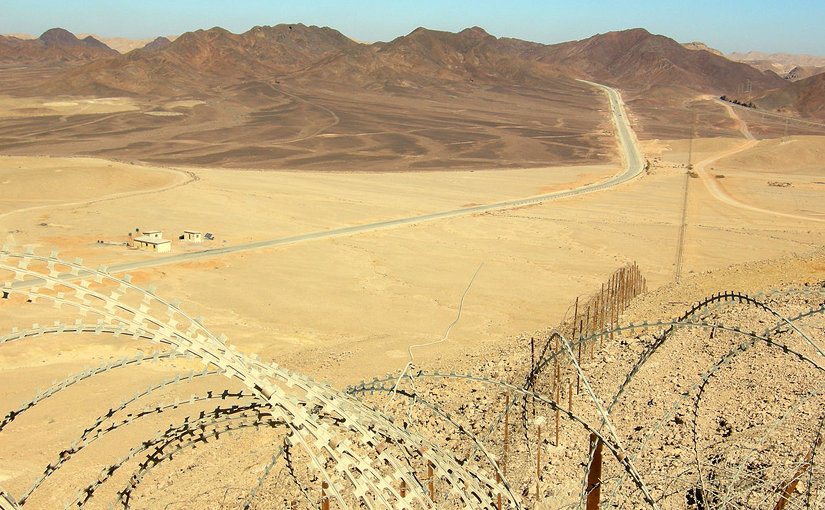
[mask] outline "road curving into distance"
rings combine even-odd
[[[598,182],[567,190],[523,198],[420,215],[314,232],[286,237],[247,243],[155,258],[147,260],[109,266],[106,270],[111,273],[121,273],[136,270],[199,260],[234,253],[288,245],[309,241],[339,237],[421,223],[476,214],[490,211],[503,210],[538,204],[610,189],[634,179],[643,173],[643,160],[635,134],[630,126],[619,91],[605,85],[579,80],[601,90],[607,95],[618,142],[623,160],[623,167],[620,172],[609,178]],[[32,286],[38,284],[34,279],[19,285]],[[66,275],[65,279],[77,279],[83,276]]]

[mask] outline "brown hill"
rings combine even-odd
[[[0,36],[0,61],[7,62],[79,62],[95,60],[118,54],[117,52],[91,36],[79,39],[69,31],[59,28],[55,28],[47,31],[36,39],[22,39],[11,37]]]
[[[780,90],[774,91],[755,101],[759,107],[787,113],[791,113],[810,118],[825,119],[825,74],[819,74],[791,84]]]
[[[333,29],[296,24],[254,28],[242,34],[235,34],[218,27],[184,34],[171,43],[132,51],[128,54],[94,62],[80,68],[69,71],[56,86],[57,90],[70,93],[90,93],[104,90],[140,94],[156,94],[175,95],[207,90],[239,82],[271,77],[295,72],[330,54],[359,45]]]
[[[300,78],[330,81],[343,81],[369,87],[404,88],[452,83],[472,83],[477,82],[496,85],[513,84],[540,84],[551,77],[544,66],[520,56],[520,51],[535,44],[511,39],[499,39],[477,27],[469,28],[457,33],[431,30],[419,27],[409,34],[388,42],[362,46],[338,53],[319,61],[296,76]]]
[[[360,44],[329,28],[309,27],[299,24],[254,28],[244,34],[234,34],[220,28],[191,32],[183,35],[170,44],[160,44],[113,58],[100,60],[68,72],[51,83],[50,91],[66,93],[122,93],[175,95],[201,93],[250,81],[268,83],[287,78],[313,84],[324,81],[370,88],[403,89],[462,83],[482,83],[494,86],[526,85],[549,87],[558,76],[584,78],[615,85],[637,95],[656,89],[658,93],[672,96],[678,90],[694,96],[696,92],[732,95],[749,85],[755,96],[787,84],[775,73],[759,71],[745,64],[733,62],[708,51],[688,49],[674,40],[639,29],[597,35],[584,40],[551,45],[495,37],[476,27],[453,33],[418,28],[409,34],[386,43]]]
[[[136,49],[140,49],[153,42],[157,38],[138,38],[116,37],[107,37],[94,34],[76,34],[80,39],[90,35],[118,52],[124,54]],[[162,38],[168,39],[169,41],[174,40],[175,36],[170,35]]]
[[[784,86],[784,80],[774,73],[759,71],[745,64],[734,62],[708,51],[688,49],[672,39],[659,35],[652,34],[642,28],[601,34],[579,41],[574,41],[537,48],[530,51],[533,57],[560,70],[567,70],[580,76],[633,90],[642,91],[658,87],[673,87],[712,93],[731,92],[750,81],[753,92],[764,91]]]
[[[150,50],[163,48],[168,46],[173,42],[166,37],[161,36],[149,42],[142,47],[142,49]]]
[[[785,79],[792,81],[798,81],[820,74],[825,73],[825,66],[796,66],[785,75]]]
[[[724,56],[724,54],[720,51],[711,47],[704,43],[699,41],[692,41],[694,42],[682,43],[685,48],[692,50],[701,51],[707,51],[714,54]]]
[[[772,70],[781,75],[786,74],[794,68],[799,66],[804,67],[825,67],[825,57],[812,55],[781,53],[768,53],[752,51],[748,52],[734,52],[727,55],[728,58],[732,60],[745,63],[763,70]]]

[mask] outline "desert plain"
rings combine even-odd
[[[167,298],[180,300],[182,308],[241,351],[342,388],[407,366],[472,368],[507,350],[527,349],[524,338],[570,320],[577,298],[594,294],[619,266],[638,264],[650,293],[633,302],[627,316],[643,318],[677,315],[706,295],[725,290],[759,292],[794,284],[821,285],[825,261],[825,126],[755,114],[703,93],[650,107],[650,99],[626,99],[628,121],[645,164],[641,175],[621,184],[574,196],[477,212],[470,208],[596,185],[624,171],[626,163],[606,95],[582,82],[561,79],[550,91],[529,88],[439,89],[420,94],[353,93],[342,98],[339,90],[319,88],[305,94],[293,84],[236,88],[213,96],[151,99],[129,95],[20,96],[21,82],[5,81],[14,94],[0,96],[0,234],[9,249],[82,260],[89,267],[104,266]],[[36,474],[93,414],[98,400],[112,401],[195,363],[179,360],[162,365],[102,374],[96,387],[73,389],[8,428],[15,440],[0,443],[0,486],[14,494],[27,490]],[[234,484],[247,473],[251,485],[271,444],[267,434],[257,431],[227,442],[223,450],[182,454],[186,468],[166,467],[146,483],[152,486],[137,508],[236,508],[242,499]],[[0,352],[0,402],[8,408],[51,382],[100,363],[146,351],[120,339],[90,336],[84,343],[64,333],[31,344],[8,344]],[[57,508],[117,450],[146,433],[138,426],[79,458],[79,468],[51,479],[26,507]],[[63,309],[44,316],[43,309],[12,300],[13,312],[0,314],[1,329],[73,318]],[[133,235],[156,229],[173,242],[171,254],[152,253],[127,247]],[[198,465],[202,473],[236,473],[209,487],[174,482]],[[463,209],[452,216],[364,229],[359,226]],[[192,244],[178,238],[186,230],[210,232],[214,239]],[[252,243],[294,238],[277,246],[257,247]],[[576,486],[563,483],[565,497],[574,498]],[[549,496],[535,508],[558,508]],[[94,498],[88,507],[104,508],[105,498]],[[354,231],[322,235],[352,226]]]

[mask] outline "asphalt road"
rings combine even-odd
[[[624,164],[621,172],[605,180],[573,189],[529,197],[402,218],[308,233],[298,235],[217,248],[206,249],[201,251],[158,257],[147,260],[110,266],[106,269],[110,273],[118,273],[204,259],[234,253],[288,245],[315,240],[332,238],[420,223],[475,214],[490,211],[508,209],[537,204],[609,189],[638,177],[643,171],[643,161],[632,129],[629,124],[620,95],[615,89],[600,84],[582,81],[605,92],[608,96],[616,130],[617,139],[623,155]],[[31,280],[21,284],[27,286],[38,285],[37,281]],[[65,275],[66,279],[77,279],[85,275],[77,276]]]

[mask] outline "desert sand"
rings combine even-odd
[[[758,291],[796,281],[813,282],[822,275],[821,248],[825,242],[823,135],[747,140],[722,106],[706,100],[729,136],[645,140],[641,147],[651,167],[642,178],[607,191],[525,207],[447,219],[331,239],[317,240],[134,271],[137,285],[154,285],[162,296],[180,299],[186,311],[203,319],[211,330],[226,333],[236,347],[340,387],[405,367],[408,346],[439,340],[455,317],[462,294],[468,288],[460,319],[445,342],[415,351],[417,367],[448,367],[470,356],[484,356],[521,335],[551,327],[570,317],[574,298],[594,292],[618,266],[635,261],[641,267],[653,296],[639,301],[637,318],[674,314],[723,285]],[[338,171],[325,159],[323,173],[196,166],[122,163],[106,159],[17,155],[0,157],[0,229],[7,243],[45,253],[56,249],[64,259],[82,258],[88,266],[111,265],[161,257],[121,246],[137,230],[162,230],[177,254],[471,206],[568,189],[604,179],[620,170],[618,158],[599,141],[588,153],[605,150],[597,164],[492,169],[488,166],[422,172]],[[14,423],[15,445],[4,443],[0,449],[0,485],[18,494],[94,414],[97,402],[133,393],[190,362],[174,361],[143,369],[103,375],[91,394],[79,389]],[[137,353],[116,339],[102,337],[81,343],[67,335],[58,335],[31,348],[13,344],[0,351],[0,400],[8,409],[53,380],[98,363]],[[258,472],[260,465],[248,459],[271,450],[267,434],[259,432],[227,443],[225,452],[248,452],[249,458],[208,450],[184,455],[184,472],[197,465],[207,472]],[[71,472],[61,473],[32,505],[48,509],[101,468],[102,457],[147,432],[137,426],[84,456]],[[192,497],[194,508],[208,507],[219,496],[212,488],[203,502],[190,492],[195,485],[173,483],[182,473],[169,469],[150,481],[154,493],[140,509]],[[0,315],[0,328],[71,318],[64,310],[43,318],[35,308],[15,301],[15,313]],[[176,238],[185,228],[214,233],[215,241],[190,245]],[[69,109],[69,105],[27,102],[2,106],[10,117],[31,108]],[[188,414],[180,409],[145,426],[162,427]],[[35,444],[25,459],[10,463],[20,453],[17,444]],[[334,143],[330,133],[315,133],[312,144]],[[711,190],[709,179],[736,203],[726,202]],[[187,101],[169,106],[170,111],[203,106]],[[703,172],[691,177],[687,165],[704,163]],[[746,268],[761,267],[758,279]],[[193,391],[212,387],[195,382]],[[601,126],[589,112],[590,126]],[[814,253],[799,263],[795,256]],[[55,430],[44,436],[41,425]]]

